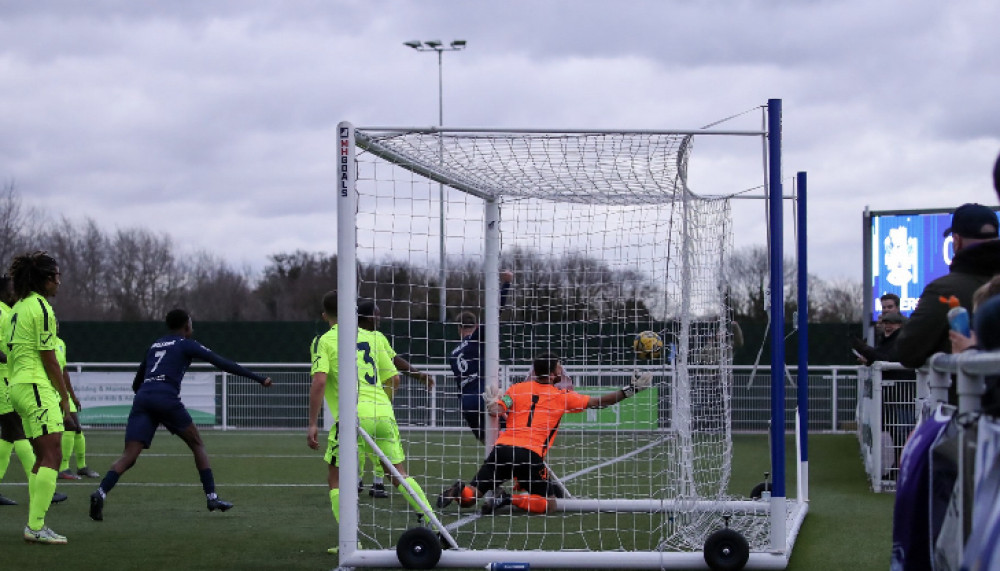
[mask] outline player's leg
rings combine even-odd
[[[96,521],[103,521],[103,507],[107,494],[115,487],[121,476],[135,464],[142,451],[150,447],[159,422],[148,407],[144,398],[137,396],[130,411],[127,421],[125,433],[125,443],[122,455],[113,463],[96,490],[90,495],[90,518]]]
[[[21,419],[11,406],[5,387],[2,394],[0,394],[0,481],[4,477],[9,466],[12,451],[17,454],[26,475],[30,475],[35,462],[34,454],[30,443],[25,437]],[[18,505],[15,501],[0,494],[0,505]]]
[[[481,395],[475,394],[463,394],[461,397],[461,410],[463,418],[479,442],[485,442],[485,428],[484,409]]]
[[[357,490],[359,494],[364,491],[364,487],[363,476],[366,466],[366,462],[370,455],[364,454],[359,454],[358,461],[358,486]]]
[[[398,427],[393,415],[373,417],[359,417],[360,424],[372,437],[378,447],[388,460],[396,469],[403,480],[393,475],[392,480],[393,485],[398,489],[417,514],[423,514],[424,510],[418,502],[417,498],[429,509],[430,505],[423,490],[416,480],[407,474],[404,463],[405,457],[402,447]],[[359,451],[363,450],[367,453],[370,449],[366,441],[359,439]],[[405,480],[406,486],[402,485]]]
[[[374,498],[388,498],[388,493],[385,486],[385,470],[380,460],[373,454],[367,456],[373,465],[373,481],[372,486],[369,491],[369,495]]]
[[[187,445],[192,452],[206,498],[209,511],[219,510],[224,512],[232,508],[234,504],[223,500],[216,495],[214,477],[203,441],[196,426],[193,421],[182,430],[176,433]]]
[[[488,492],[492,492],[482,504],[481,510],[484,515],[488,515],[503,507],[510,504],[510,494],[501,487],[504,482],[512,479],[516,480],[519,473],[517,469],[518,463],[518,448],[507,445],[499,445],[494,447],[494,451],[489,457],[493,460],[487,465],[486,463],[470,484],[481,498]]]
[[[122,454],[112,465],[103,478],[97,489],[90,496],[89,516],[96,521],[102,521],[104,502],[108,493],[115,487],[121,476],[135,464],[143,449],[148,448],[148,443],[130,438],[137,438],[127,432],[125,446]]]
[[[339,423],[334,425],[329,432],[328,443],[324,456],[324,460],[328,466],[328,477],[329,495],[332,511],[336,522],[339,524],[339,496],[340,492],[339,485]],[[339,552],[339,547],[335,546],[326,550],[331,554],[335,554]]]
[[[58,478],[66,480],[79,480],[81,478],[70,470],[69,466],[74,447],[75,439],[80,429],[79,424],[74,411],[75,407],[70,400],[70,414],[66,415],[64,419],[65,429],[61,441],[61,451],[62,457],[59,469]]]
[[[78,411],[74,409],[71,415],[73,419],[76,429],[73,433],[73,439],[71,452],[76,458],[76,464],[77,468],[76,475],[80,477],[97,478],[101,476],[96,472],[90,469],[86,459],[86,440],[79,417]],[[76,409],[75,402],[71,408]],[[64,456],[67,454],[64,449]]]
[[[442,492],[437,499],[437,506],[442,509],[455,501],[459,502],[460,507],[472,507],[484,493],[498,487],[502,482],[510,477],[510,466],[506,459],[509,454],[509,447],[498,445],[493,448],[471,482],[467,485],[460,480],[456,482]]]
[[[16,453],[29,480],[31,472],[35,462],[34,454],[30,443],[25,436],[20,416],[15,411],[9,395],[9,384],[7,378],[0,378],[0,481],[4,477],[9,466],[12,450]],[[14,500],[0,495],[0,505],[17,505]]]
[[[520,485],[527,493],[506,497],[498,496],[498,504],[504,505],[512,503],[514,506],[531,513],[546,513],[554,507],[554,502],[551,498],[550,485],[548,478],[548,469],[541,456],[528,449],[517,447],[513,447],[515,451],[514,466],[514,473]],[[497,504],[496,508],[502,507]]]
[[[66,544],[66,538],[53,532],[45,526],[45,516],[53,500],[61,457],[61,440],[64,427],[59,395],[51,385],[17,384],[10,387],[11,404],[21,418],[24,431],[32,446],[35,456],[35,461],[29,480],[29,518],[23,536],[26,541],[51,544]]]

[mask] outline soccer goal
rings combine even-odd
[[[340,362],[341,510],[339,534],[341,567],[480,567],[496,562],[523,562],[539,568],[643,568],[784,569],[807,509],[806,497],[786,498],[784,467],[784,367],[782,302],[780,100],[770,100],[760,130],[707,129],[647,131],[355,127],[348,122],[339,125],[337,222]],[[435,496],[457,480],[471,480],[489,450],[463,424],[457,384],[448,367],[447,355],[460,341],[456,320],[463,310],[478,315],[485,349],[480,374],[503,389],[526,378],[533,356],[546,351],[559,354],[577,392],[597,395],[625,385],[636,369],[654,373],[653,387],[611,407],[565,415],[545,463],[560,492],[552,512],[536,516],[508,507],[485,515],[479,508],[435,507]],[[732,196],[759,187],[772,216],[772,295],[779,309],[772,321],[773,376],[771,454],[773,480],[757,494],[730,488],[733,446],[730,412],[734,328],[725,279],[733,243]],[[355,299],[375,299],[383,319],[380,329],[414,366],[437,376],[434,391],[404,385],[394,400],[406,453],[405,470],[421,484],[430,502],[419,519],[398,490],[381,499],[368,493],[372,460],[363,459],[362,488],[348,484],[357,469],[356,434]],[[732,180],[732,193],[699,194],[688,183],[689,160],[698,141],[718,137],[730,139],[763,165],[759,180]],[[639,359],[632,342],[643,331],[657,332],[665,348],[653,359]],[[512,284],[501,294],[501,271],[513,272]],[[805,496],[805,469],[799,468],[799,496]],[[495,421],[487,431],[487,444],[497,433]],[[798,465],[806,466],[802,445]]]

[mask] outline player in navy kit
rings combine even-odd
[[[480,374],[480,365],[483,359],[484,347],[480,340],[480,330],[478,318],[474,313],[466,311],[459,314],[459,328],[461,343],[450,353],[448,360],[459,386],[462,416],[479,442],[485,442],[485,410],[482,397],[484,389],[484,380]],[[504,306],[514,274],[508,270],[500,273],[501,282],[500,307]]]
[[[207,509],[225,511],[233,507],[232,503],[221,500],[216,494],[213,474],[200,434],[189,413],[180,399],[181,381],[193,358],[204,360],[229,373],[253,379],[265,387],[271,386],[272,381],[216,354],[192,339],[193,325],[188,313],[181,309],[173,309],[166,316],[166,323],[170,333],[151,345],[138,369],[132,386],[135,396],[126,427],[124,452],[107,473],[98,488],[91,496],[90,517],[97,521],[103,520],[103,506],[106,495],[115,486],[122,474],[133,466],[143,449],[149,448],[157,428],[161,424],[184,441],[192,451],[207,500]]]

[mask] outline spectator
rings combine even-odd
[[[917,307],[899,333],[895,345],[899,362],[910,368],[919,368],[935,352],[952,352],[948,332],[947,305],[938,300],[942,297],[956,296],[964,307],[971,312],[973,293],[994,275],[1000,273],[1000,242],[997,238],[1000,224],[994,211],[980,204],[968,203],[959,207],[953,214],[951,227],[945,231],[945,235],[952,234],[954,256],[947,275],[937,278],[926,286],[920,297]]]
[[[893,293],[885,293],[879,298],[880,302],[880,316],[886,313],[892,313],[901,314],[900,301],[899,296]],[[876,347],[880,346],[886,334],[882,327],[883,323],[880,318],[876,325],[875,343]]]
[[[870,365],[876,361],[896,362],[899,358],[896,354],[896,344],[899,332],[906,320],[904,316],[897,312],[891,311],[884,311],[879,318],[878,325],[884,334],[881,340],[873,347],[865,344],[857,338],[853,340],[854,349],[861,354],[858,361],[865,365]],[[885,371],[883,378],[890,379],[890,374],[903,371]],[[907,376],[895,378],[914,378],[912,371]]]
[[[899,296],[893,293],[885,293],[880,297],[881,311],[882,313],[893,312],[897,314],[901,312],[900,305],[900,300]]]
[[[974,313],[978,313],[980,307],[990,298],[996,295],[1000,295],[1000,274],[992,278],[985,284],[976,290],[973,296],[972,304]],[[969,337],[953,330],[949,330],[949,336],[951,343],[952,353],[959,353],[968,349],[978,349],[976,330],[974,326]]]
[[[974,332],[981,350],[995,351],[1000,349],[1000,295],[993,295],[979,305],[974,321]],[[986,385],[984,394],[982,398],[982,409],[984,413],[995,416],[1000,414],[1000,377],[992,375],[985,378]],[[999,276],[990,282],[988,286],[1000,280]]]
[[[885,383],[882,387],[892,387],[882,395],[883,409],[883,429],[891,439],[897,451],[901,451],[915,424],[916,418],[913,402],[916,398],[916,373],[911,369],[886,369],[881,372],[881,379],[891,383]],[[883,311],[879,320],[879,324],[884,332],[884,337],[880,344],[873,348],[855,339],[854,348],[863,356],[858,359],[862,364],[870,365],[875,361],[897,362],[896,345],[900,331],[907,319],[896,311]],[[899,457],[892,466],[900,466]],[[910,381],[893,383],[891,381]]]

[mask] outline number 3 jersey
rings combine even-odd
[[[383,382],[397,375],[398,371],[393,363],[395,353],[386,337],[380,332],[358,328],[358,335],[356,347],[356,360],[358,371],[358,417],[393,416],[392,403],[383,387]],[[326,373],[325,399],[332,415],[336,419],[339,415],[338,328],[335,324],[330,330],[321,336],[312,346],[313,360],[310,374]]]

